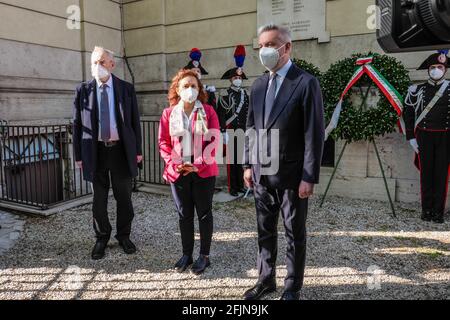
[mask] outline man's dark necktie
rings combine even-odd
[[[264,121],[265,127],[268,123],[268,120],[273,108],[276,96],[277,86],[277,75],[278,74],[274,73],[271,76],[271,83],[267,92],[267,94],[265,104],[264,117],[265,117]]]
[[[101,87],[101,94],[100,113],[101,133],[101,137],[102,141],[106,142],[110,140],[110,119],[109,104],[109,100],[107,91],[108,85],[104,83]]]

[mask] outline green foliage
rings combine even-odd
[[[322,74],[319,68],[314,65],[313,64],[301,59],[294,59],[296,58],[292,59],[293,63],[295,64],[301,69],[311,74],[316,77],[320,81]]]

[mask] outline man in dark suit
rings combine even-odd
[[[92,252],[92,259],[97,260],[103,258],[112,230],[107,211],[108,195],[111,183],[114,196],[117,202],[117,229],[116,238],[126,254],[133,254],[137,249],[130,239],[131,227],[134,214],[131,198],[132,190],[132,178],[138,175],[137,165],[142,161],[140,118],[134,86],[118,78],[111,73],[115,67],[114,54],[110,51],[100,47],[95,47],[91,59],[91,65],[93,80],[83,83],[77,88],[73,112],[73,139],[75,159],[78,167],[82,168],[84,179],[92,183],[94,196],[93,203],[93,224],[97,240]]]
[[[322,96],[318,80],[308,73],[300,69],[291,62],[290,57],[292,46],[290,34],[286,28],[275,25],[261,27],[258,33],[261,63],[270,71],[256,80],[251,90],[246,133],[257,132],[256,147],[246,139],[244,165],[244,180],[247,186],[254,188],[258,230],[258,264],[259,278],[256,285],[245,292],[244,299],[254,300],[276,290],[277,225],[280,209],[283,218],[287,243],[287,273],[284,291],[281,298],[285,300],[299,300],[303,282],[305,263],[306,239],[306,223],[308,199],[313,193],[314,185],[318,183],[324,140],[324,125]],[[261,152],[267,154],[270,160],[270,164],[265,164],[261,157]],[[274,169],[274,164],[279,167]]]

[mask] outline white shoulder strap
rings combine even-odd
[[[450,83],[447,79],[446,81],[444,81],[439,90],[427,106],[416,120],[415,125],[416,128],[418,125],[426,116],[436,104],[438,101],[444,94],[448,87]]]

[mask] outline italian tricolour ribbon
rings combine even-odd
[[[340,99],[335,108],[330,122],[325,131],[325,141],[331,132],[337,127],[344,99],[347,93],[364,74],[367,74],[374,82],[390,103],[397,113],[399,117],[398,123],[400,131],[404,134],[405,132],[405,125],[402,117],[403,103],[403,98],[399,93],[379,71],[371,64],[373,61],[373,57],[371,56],[357,59],[356,64],[358,66],[352,77],[346,86],[340,97]]]

